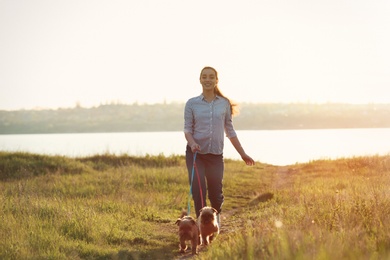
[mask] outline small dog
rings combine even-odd
[[[199,228],[197,223],[193,217],[189,216],[188,217],[186,212],[183,212],[181,218],[178,218],[175,224],[179,225],[179,227],[180,253],[184,253],[187,248],[186,241],[191,240],[192,252],[193,255],[197,254],[197,248],[200,240],[199,235]]]
[[[215,233],[219,235],[219,228],[217,220],[217,210],[211,207],[203,207],[200,211],[199,222],[200,232],[202,240],[202,244],[207,245],[213,240]]]

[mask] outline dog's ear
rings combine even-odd
[[[197,224],[195,220],[193,219],[191,219],[191,223],[194,225],[196,225]]]
[[[182,209],[181,215],[180,218],[183,218],[184,216],[188,216],[188,214],[186,210]]]
[[[182,219],[178,218],[176,222],[175,223],[175,224],[180,225]]]

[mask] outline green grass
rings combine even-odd
[[[174,223],[183,208],[187,208],[189,187],[184,156],[150,156],[142,157],[103,155],[81,158],[0,152],[0,259],[176,259],[181,257],[178,251],[177,227]],[[222,217],[222,232],[208,248],[203,248],[197,258],[202,259],[390,259],[390,156],[374,156],[331,160],[322,160],[282,167],[258,163],[252,168],[239,161],[226,160],[224,184],[225,201]]]

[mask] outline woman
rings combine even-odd
[[[255,165],[254,160],[246,154],[238,138],[232,123],[232,117],[235,111],[235,105],[221,93],[218,87],[218,73],[213,67],[206,67],[202,69],[200,76],[200,82],[202,86],[202,94],[188,100],[185,106],[185,116],[184,133],[187,141],[186,160],[190,183],[192,178],[192,172],[194,153],[197,152],[196,159],[197,172],[200,178],[200,188],[198,184],[198,177],[194,176],[192,187],[193,198],[197,217],[199,217],[201,208],[206,205],[206,196],[207,190],[211,206],[217,210],[217,216],[218,224],[220,225],[219,217],[224,199],[222,185],[224,170],[223,154],[224,140],[224,132],[247,165]]]

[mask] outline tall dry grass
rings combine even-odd
[[[182,208],[186,208],[189,188],[184,158],[180,156],[150,156],[142,157],[99,155],[86,158],[73,158],[2,152],[0,158],[0,259],[168,259],[179,258],[177,228],[174,223]],[[222,232],[208,249],[202,249],[198,259],[390,259],[390,156],[368,157],[317,161],[283,167],[278,167],[259,163],[254,167],[247,167],[242,162],[227,160],[224,183],[225,201],[222,217]]]
[[[117,156],[108,155],[77,159],[53,156],[45,156],[22,153],[0,153],[0,237],[0,259],[108,259],[122,257],[145,259],[156,256],[169,258],[172,253],[173,243],[176,239],[172,222],[179,204],[186,200],[187,189],[184,168],[182,164],[183,158],[158,156],[141,158],[126,156]]]
[[[271,182],[273,198],[269,200],[252,204],[244,209],[245,213],[237,215],[244,229],[230,233],[226,239],[219,240],[202,255],[199,259],[390,259],[390,156],[374,156],[357,158],[341,159],[332,161],[324,160],[285,167],[276,167]]]

